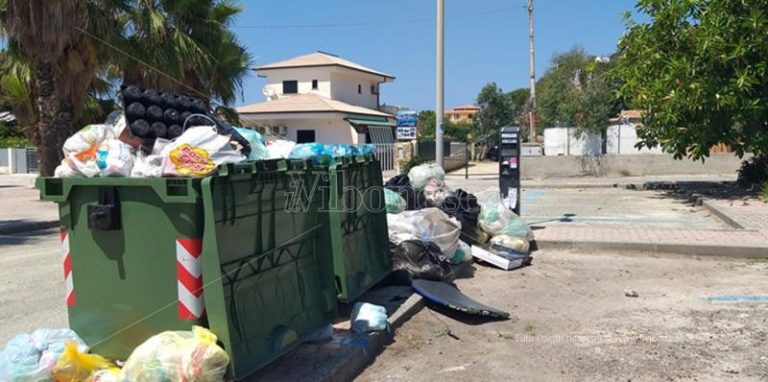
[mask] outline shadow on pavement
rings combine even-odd
[[[34,230],[26,230],[22,232],[2,234],[0,234],[0,245],[18,245],[49,238],[57,236],[59,232],[57,228],[39,228]],[[25,220],[6,220],[4,221],[0,221],[0,228],[2,228],[5,223],[14,222],[14,224],[24,224]]]

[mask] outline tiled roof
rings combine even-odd
[[[642,110],[634,109],[632,110],[622,110],[619,115],[618,117],[621,119],[641,119],[642,117]]]
[[[260,66],[255,69],[258,71],[289,68],[304,67],[334,66],[339,66],[388,78],[389,79],[394,79],[394,76],[381,72],[341,58],[337,56],[322,52],[316,52],[273,63]]]
[[[459,106],[452,109],[447,110],[446,112],[466,111],[475,111],[480,110],[480,106],[470,105],[462,105],[464,106]]]
[[[301,113],[324,112],[336,112],[374,116],[389,117],[395,117],[387,113],[326,98],[316,94],[308,93],[289,96],[266,102],[246,105],[236,108],[237,112],[241,114],[258,114],[281,113]]]

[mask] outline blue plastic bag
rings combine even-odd
[[[321,143],[305,143],[301,144],[297,144],[290,153],[288,159],[301,159],[303,160],[312,158],[314,163],[318,165],[325,165],[329,164],[333,156],[326,146]]]
[[[376,305],[368,303],[362,303],[358,302],[353,307],[351,314],[351,328],[354,332],[359,334],[362,333],[387,330],[389,326],[386,308]]]
[[[247,159],[250,160],[261,160],[269,158],[269,153],[266,147],[265,142],[261,134],[254,130],[249,129],[245,128],[234,128],[238,133],[250,143],[251,149],[250,154]]]
[[[31,334],[25,333],[20,334],[8,341],[4,351],[0,352],[0,381],[31,382],[43,382],[52,381],[52,371],[59,357],[64,351],[67,342],[77,343],[80,352],[86,352],[88,348],[74,331],[67,329],[39,329]]]
[[[357,151],[354,146],[343,144],[331,144],[326,148],[331,154],[334,158],[349,158],[355,156]]]
[[[363,144],[357,146],[358,154],[359,155],[361,155],[366,156],[375,154],[376,150],[376,146],[372,144]]]

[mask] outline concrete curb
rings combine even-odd
[[[706,209],[721,220],[730,226],[736,229],[746,229],[742,225],[737,222],[732,218],[724,211],[717,206],[711,203],[705,199],[701,199],[701,206]]]
[[[5,227],[0,227],[0,235],[8,235],[39,230],[51,228],[59,227],[60,223],[59,219],[54,221],[42,221],[23,223],[11,226]]]
[[[321,381],[333,382],[340,381],[352,381],[370,365],[375,359],[393,339],[396,330],[425,307],[425,300],[419,295],[414,292],[388,319],[390,326],[390,331],[372,333],[365,337],[368,341],[366,348],[359,347],[345,360],[339,363],[319,380]]]
[[[768,246],[764,247],[715,245],[676,244],[668,243],[612,242],[577,242],[554,240],[536,240],[540,249],[595,251],[620,251],[643,252],[688,255],[715,256],[733,258],[768,258]]]

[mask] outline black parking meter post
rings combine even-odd
[[[521,194],[520,171],[520,127],[503,127],[500,129],[499,148],[499,182],[501,195],[502,199],[506,206],[514,211],[519,216],[521,211],[520,202]]]

